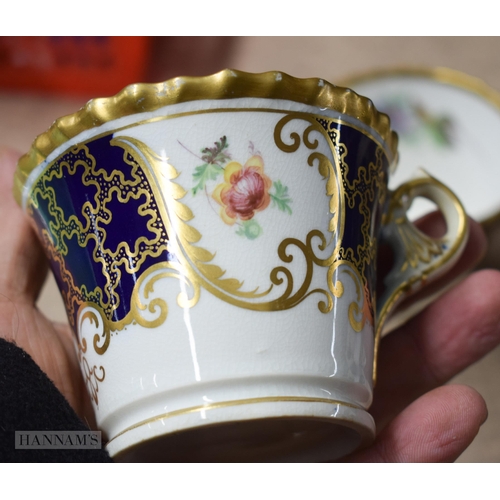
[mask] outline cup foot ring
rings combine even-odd
[[[312,402],[300,398],[296,401],[266,401],[264,397],[262,401],[236,401],[205,408],[200,407],[170,414],[165,414],[144,421],[123,431],[108,442],[106,448],[115,461],[122,462],[317,462],[338,459],[373,442],[375,431],[373,419],[365,410],[342,402]]]

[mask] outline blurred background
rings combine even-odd
[[[252,72],[279,70],[297,77],[321,77],[333,83],[344,82],[354,75],[375,70],[407,66],[427,68],[444,67],[455,69],[482,80],[493,89],[500,92],[500,38],[494,37],[110,37],[0,37],[0,142],[25,154],[36,136],[46,131],[56,118],[79,110],[90,98],[112,96],[129,83],[156,82],[177,76],[198,76],[211,74],[227,67]],[[500,462],[500,389],[497,381],[500,377],[500,348],[496,350],[457,377],[454,381],[472,386],[482,394],[488,403],[489,417],[471,447],[460,457],[459,462]],[[39,300],[39,306],[54,320],[65,321],[65,312],[53,279],[49,277]],[[500,218],[485,225],[491,249],[480,266],[500,268]]]

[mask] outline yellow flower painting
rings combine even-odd
[[[288,214],[292,213],[290,205],[292,201],[288,193],[288,188],[279,181],[273,181],[264,171],[264,160],[262,155],[250,141],[249,152],[250,158],[243,164],[232,159],[228,149],[227,136],[222,136],[219,141],[214,142],[214,147],[208,147],[201,150],[203,163],[196,168],[193,174],[194,186],[192,190],[194,195],[202,191],[219,205],[219,216],[226,225],[237,226],[236,234],[253,240],[262,234],[263,230],[255,218],[256,214],[266,209],[271,205]],[[209,181],[218,181],[221,175],[223,177],[222,182],[217,183],[210,193],[208,187]]]

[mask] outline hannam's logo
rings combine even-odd
[[[87,431],[15,431],[15,449],[102,449],[101,431]]]

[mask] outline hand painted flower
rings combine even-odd
[[[269,190],[272,186],[272,181],[263,171],[264,164],[261,156],[255,154],[246,162],[244,166],[237,162],[231,162],[224,168],[224,182],[218,185],[213,192],[212,196],[217,203],[221,205],[220,216],[226,224],[233,225],[238,219],[245,221],[252,219],[256,213],[263,210],[268,207],[270,200]]]

